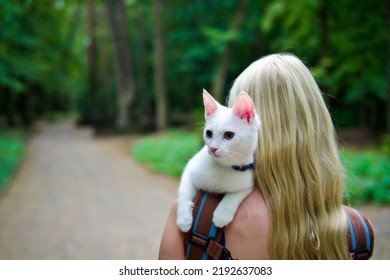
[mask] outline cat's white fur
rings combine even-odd
[[[253,170],[239,171],[233,169],[232,165],[245,165],[253,162],[253,155],[257,144],[260,121],[257,115],[251,98],[244,92],[239,94],[233,107],[229,108],[221,105],[216,101],[204,89],[203,96],[206,122],[204,132],[204,140],[206,145],[187,163],[182,175],[178,193],[177,226],[181,231],[186,232],[190,229],[193,221],[192,215],[193,201],[199,190],[225,194],[215,211],[213,217],[213,223],[218,227],[224,227],[232,221],[237,210],[242,201],[251,193],[253,186]],[[231,140],[226,139],[226,132],[233,132],[234,136]],[[212,137],[207,137],[207,131],[212,132]]]

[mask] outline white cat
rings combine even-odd
[[[257,144],[260,121],[256,113],[253,102],[249,95],[244,92],[239,94],[232,109],[219,104],[211,95],[204,90],[203,95],[206,122],[203,136],[206,145],[188,162],[183,172],[178,193],[177,226],[183,232],[187,232],[191,227],[193,220],[192,216],[193,200],[200,189],[213,193],[224,193],[225,195],[213,214],[213,223],[218,227],[224,227],[232,221],[237,210],[242,201],[250,194],[253,188],[253,170],[254,154]]]

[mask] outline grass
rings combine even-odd
[[[27,132],[23,131],[12,130],[8,130],[0,129],[0,193],[4,190],[6,186],[9,182],[16,167],[17,167],[23,156],[25,151],[25,141],[27,137]]]
[[[173,177],[178,178],[182,172],[188,160],[201,148],[202,144],[201,138],[196,134],[178,130],[171,130],[165,134],[157,136],[152,136],[146,137],[136,142],[133,147],[133,155],[139,162],[149,167],[152,171]]]
[[[346,171],[346,186],[344,196],[344,203],[355,205],[368,202],[380,205],[383,204],[390,204],[390,156],[380,150],[369,149],[363,151],[345,150],[341,152],[341,159]],[[152,171],[174,177],[178,179],[186,163],[203,145],[201,135],[178,130],[172,130],[159,136],[151,136],[143,138],[137,141],[133,147],[133,154],[139,162],[149,167]]]

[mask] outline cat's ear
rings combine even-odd
[[[217,102],[204,88],[203,91],[203,98],[205,110],[205,116],[206,118],[214,114],[218,108]]]
[[[241,92],[237,97],[235,103],[233,107],[233,112],[241,119],[246,119],[248,123],[252,122],[255,118],[256,111],[255,110],[254,104],[251,98],[247,93],[243,92]]]

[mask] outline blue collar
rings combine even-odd
[[[251,164],[241,165],[234,165],[231,167],[235,170],[244,172],[250,169],[253,169],[255,165],[253,164],[255,163],[249,163]]]

